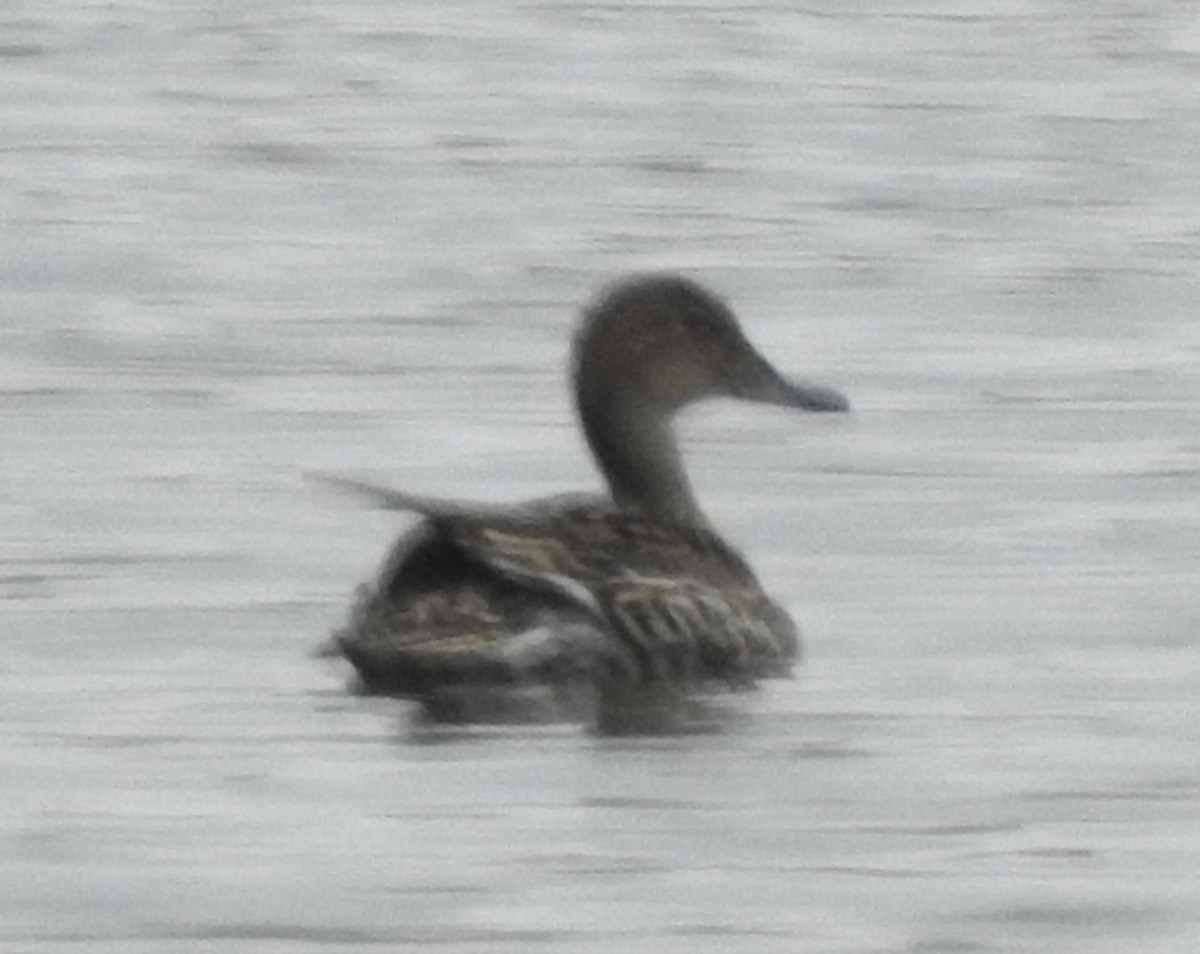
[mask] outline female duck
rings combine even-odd
[[[574,343],[574,390],[582,428],[611,495],[559,497],[505,509],[449,503],[342,480],[386,508],[418,512],[425,519],[398,543],[375,584],[362,588],[348,624],[334,635],[330,650],[352,662],[366,691],[416,698],[435,716],[460,717],[478,697],[513,687],[591,685],[595,688],[600,729],[619,732],[659,721],[654,711],[705,681],[744,685],[761,676],[786,674],[798,651],[798,634],[786,613],[764,593],[747,563],[713,531],[700,510],[684,471],[671,424],[675,412],[704,398],[724,396],[812,411],[846,411],[849,403],[836,390],[784,380],[745,338],[731,310],[715,295],[681,276],[638,276],[609,287],[586,312]]]

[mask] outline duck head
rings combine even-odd
[[[612,284],[586,309],[574,343],[574,376],[578,410],[591,449],[617,503],[640,508],[668,519],[702,521],[683,470],[670,426],[670,418],[682,408],[707,398],[727,397],[817,412],[843,412],[849,409],[847,398],[829,387],[787,380],[749,343],[731,309],[720,298],[689,279],[671,275],[643,275]]]
[[[673,412],[703,399],[723,396],[818,412],[844,412],[850,408],[846,398],[831,388],[786,379],[750,344],[731,309],[721,299],[689,279],[671,275],[635,276],[610,287],[586,310],[574,347],[576,384],[580,398],[588,401],[631,402],[646,411]]]

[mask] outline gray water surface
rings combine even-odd
[[[0,947],[6,952],[233,952],[427,949],[472,952],[1181,952],[1200,950],[1200,659],[1196,587],[1200,532],[1200,13],[1187,3],[868,2],[754,3],[116,2],[6,2],[0,16],[0,786]],[[304,480],[311,471],[353,474],[420,491],[499,501],[598,485],[571,417],[563,370],[575,310],[600,284],[632,269],[682,269],[730,297],[752,337],[783,369],[842,387],[856,403],[852,419],[800,418],[766,408],[711,406],[682,422],[699,497],[805,629],[808,653],[797,679],[734,699],[725,732],[669,739],[599,740],[576,725],[439,729],[417,725],[403,704],[347,695],[343,670],[309,657],[406,521],[358,507]]]

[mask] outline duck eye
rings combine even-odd
[[[712,331],[711,323],[703,313],[697,311],[683,312],[681,322],[683,330],[694,336],[710,336]]]

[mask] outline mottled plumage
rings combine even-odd
[[[713,531],[694,502],[669,426],[674,411],[706,396],[725,395],[820,411],[846,410],[846,400],[830,389],[787,383],[751,348],[724,303],[687,279],[650,275],[615,285],[587,312],[575,345],[576,396],[584,429],[612,497],[558,497],[506,509],[474,506],[423,498],[352,481],[336,481],[385,508],[419,513],[423,522],[398,542],[375,583],[361,587],[348,624],[333,635],[332,649],[353,663],[365,690],[419,699],[436,715],[459,717],[474,696],[527,686],[587,686],[597,691],[601,727],[618,730],[639,689],[652,686],[682,695],[701,684],[751,685],[758,677],[787,674],[799,648],[797,631],[786,613],[764,593],[746,561]]]

